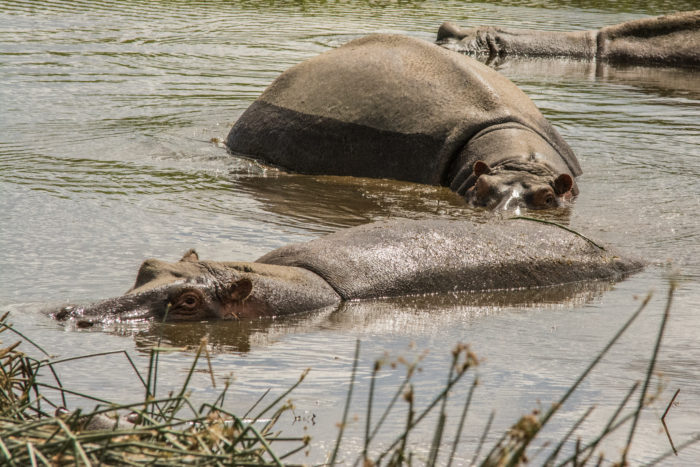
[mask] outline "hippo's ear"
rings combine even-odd
[[[189,249],[183,256],[180,260],[180,262],[194,262],[199,261],[199,259],[198,255],[194,249]]]
[[[249,297],[253,289],[253,285],[250,279],[243,278],[238,280],[231,283],[228,288],[228,298],[232,301],[237,302],[241,302]]]
[[[572,189],[573,185],[573,181],[572,177],[568,174],[561,174],[555,179],[554,186],[556,194],[560,196],[568,192]]]
[[[481,160],[478,160],[474,163],[473,168],[473,172],[476,177],[480,176],[483,174],[487,174],[491,172],[491,169],[489,165],[485,162]]]

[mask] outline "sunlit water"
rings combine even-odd
[[[459,452],[460,465],[470,459],[491,410],[496,413],[489,439],[491,444],[522,414],[558,399],[649,291],[655,292],[647,311],[569,402],[541,439],[557,440],[591,404],[598,407],[579,432],[589,438],[599,431],[633,382],[643,377],[671,277],[679,284],[657,369],[666,389],[643,418],[633,448],[633,462],[648,461],[670,448],[658,419],[676,388],[682,391],[667,420],[677,445],[700,432],[700,220],[700,81],[696,71],[598,67],[587,63],[543,60],[507,62],[493,65],[526,91],[577,152],[585,173],[579,180],[581,193],[567,221],[573,228],[649,261],[647,270],[611,287],[577,293],[564,302],[555,295],[479,297],[468,294],[346,304],[337,309],[283,319],[237,323],[153,325],[86,331],[65,329],[41,312],[49,306],[119,295],[131,285],[140,262],[149,256],[172,260],[194,246],[203,258],[251,261],[272,249],[357,224],[393,217],[483,217],[444,189],[395,182],[287,175],[229,156],[212,138],[224,139],[234,120],[282,70],[302,60],[370,32],[392,32],[432,40],[440,23],[448,18],[464,25],[489,24],[565,30],[594,28],[652,14],[693,8],[693,2],[657,2],[640,11],[633,2],[617,2],[615,10],[585,2],[509,2],[497,5],[454,2],[265,2],[10,2],[0,4],[0,275],[0,311],[12,311],[12,323],[54,355],[62,357],[118,349],[128,349],[145,369],[149,349],[161,335],[167,345],[196,347],[204,335],[210,340],[213,370],[219,382],[233,373],[234,383],[227,407],[244,413],[268,387],[274,397],[293,384],[306,367],[313,370],[294,395],[296,424],[291,414],[281,420],[285,434],[309,433],[314,439],[309,455],[297,461],[320,462],[332,447],[345,398],[356,338],[362,343],[357,386],[342,458],[353,460],[361,444],[369,374],[375,358],[416,358],[428,350],[414,384],[421,405],[427,403],[446,379],[452,346],[467,341],[484,362],[478,369],[480,381]],[[61,375],[69,386],[124,403],[142,397],[136,378],[122,357],[106,357],[63,366]],[[194,353],[185,350],[161,357],[159,389],[166,391],[182,383]],[[403,367],[380,372],[378,403],[385,405],[400,382]],[[455,389],[447,419],[452,434],[472,377]],[[204,371],[192,383],[194,397],[205,399],[217,393]],[[379,444],[391,443],[405,421],[401,412],[388,423]],[[427,451],[434,421],[430,421],[413,440],[420,454]],[[670,462],[691,465],[700,460],[700,448],[692,446]],[[605,453],[617,454],[614,442]]]

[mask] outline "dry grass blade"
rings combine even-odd
[[[537,435],[541,429],[562,406],[607,353],[637,318],[646,307],[652,297],[649,293],[639,307],[610,340],[561,398],[555,403],[541,416],[534,412],[530,415],[523,416],[511,429],[507,436],[497,443],[484,461],[484,465],[502,465],[513,466],[523,461],[525,451],[531,442]]]
[[[160,465],[283,465],[272,447],[278,438],[268,434],[270,426],[261,431],[226,412],[218,403],[223,401],[223,394],[216,400],[217,404],[204,404],[197,411],[185,395],[198,358],[194,362],[179,393],[175,397],[157,398],[155,392],[157,368],[149,368],[149,376],[146,380],[137,372],[140,382],[146,389],[145,400],[127,404],[116,404],[104,399],[68,389],[55,377],[56,385],[38,380],[39,369],[48,367],[55,375],[54,366],[81,358],[95,358],[116,353],[110,352],[52,361],[32,359],[19,351],[19,343],[14,343],[0,350],[0,458],[6,465],[141,465],[156,462]],[[40,410],[40,402],[61,408],[64,394],[71,394],[87,400],[97,401],[104,405],[84,414],[79,410],[72,413],[62,410],[53,415]],[[308,446],[308,437],[292,438],[279,441],[298,444],[287,455]],[[137,408],[139,422],[135,424],[117,415]],[[59,395],[60,402],[51,401],[41,390],[52,390]],[[150,362],[157,364],[157,355],[162,349],[154,348]],[[16,334],[22,335],[0,320],[0,331],[9,329]],[[126,355],[132,367],[136,369],[130,357]]]
[[[677,389],[667,407],[662,417],[661,416],[661,421],[668,439],[670,444],[673,451],[676,456],[678,455],[677,451],[675,447],[666,423],[665,419],[668,413],[680,391],[681,388]]]
[[[469,390],[467,398],[465,402],[460,420],[455,436],[447,467],[451,467],[458,446],[460,442],[461,437],[464,425],[474,392],[479,382],[478,377],[475,377],[472,385]]]
[[[627,456],[629,452],[637,426],[640,415],[644,407],[646,401],[646,397],[651,379],[655,366],[666,326],[669,316],[674,293],[676,286],[675,281],[672,281],[668,291],[667,302],[661,322],[653,352],[649,364],[643,387],[640,395],[637,409],[634,416],[627,443],[624,449],[622,459],[622,465],[627,465]]]
[[[291,406],[283,400],[306,378],[307,369],[295,384],[270,403],[251,421],[224,410],[223,403],[230,385],[229,379],[213,402],[194,406],[188,396],[191,379],[199,364],[207,366],[207,373],[214,378],[206,341],[202,340],[181,388],[166,397],[156,397],[159,352],[174,350],[153,346],[147,377],[142,376],[127,353],[123,353],[138,376],[137,390],[145,389],[144,399],[127,404],[117,404],[102,398],[68,389],[58,378],[55,367],[82,358],[100,358],[120,352],[110,352],[56,360],[37,360],[20,352],[20,341],[0,349],[0,463],[19,466],[108,465],[237,465],[241,466],[282,465],[284,461],[309,446],[309,436],[285,438],[271,434],[279,418]],[[418,460],[429,465],[440,465],[440,449],[444,448],[448,414],[448,396],[471,367],[479,363],[466,345],[460,344],[454,350],[446,382],[424,405],[417,399],[412,380],[417,364],[406,364],[407,373],[373,427],[372,414],[376,395],[374,381],[382,364],[374,363],[364,433],[364,445],[355,463],[363,462],[364,466],[409,465]],[[565,448],[569,457],[557,465],[584,465],[593,459],[603,463],[604,457],[593,458],[596,447],[622,426],[631,426],[621,463],[625,463],[646,398],[671,306],[674,288],[672,283],[663,317],[641,391],[639,382],[631,387],[602,431],[593,440],[569,440],[593,408],[588,408],[557,442],[541,444],[537,454],[552,450],[544,462],[552,466]],[[526,451],[540,432],[647,305],[648,296],[561,398],[545,413],[534,412],[524,416],[496,442],[481,465],[514,465],[528,461]],[[369,453],[371,444],[400,396],[407,402],[407,414],[400,433],[394,433],[378,454]],[[329,458],[331,466],[336,463],[344,436],[358,369],[360,344],[357,340],[346,402],[335,447]],[[449,463],[454,461],[477,383],[476,377],[468,391],[451,447]],[[421,438],[430,441],[423,454],[415,455],[414,431],[420,422],[435,411],[437,420],[430,437],[421,432]],[[44,408],[63,408],[66,394],[99,404],[93,410],[68,412],[62,409],[50,415]],[[478,462],[494,418],[492,411],[472,459],[472,465]],[[639,400],[633,412],[620,416],[632,396],[639,393]],[[7,314],[0,319],[0,332],[9,331],[23,338],[22,334],[6,324]],[[678,451],[699,441],[699,436],[678,445]],[[51,371],[47,382],[38,376],[41,369]],[[269,421],[258,422],[263,415],[272,411]],[[669,451],[651,463],[659,462],[674,452]],[[664,413],[663,421],[674,401],[675,395]],[[284,455],[277,452],[279,446],[286,446]],[[27,339],[33,345],[48,357],[46,351]],[[200,363],[202,353],[208,358]]]
[[[359,359],[360,346],[360,342],[359,338],[356,342],[356,346],[354,356],[350,384],[346,400],[346,405],[343,414],[343,418],[340,424],[338,437],[332,454],[329,463],[331,465],[335,465],[335,461],[338,454],[342,438],[346,424],[352,397],[357,367]]]
[[[397,452],[401,453],[401,458],[405,459],[406,457],[403,452],[408,437],[418,424],[430,414],[436,406],[447,398],[450,391],[464,376],[471,367],[478,365],[478,361],[476,357],[465,344],[458,344],[452,352],[453,358],[452,364],[449,371],[449,377],[446,384],[442,389],[423,410],[416,417],[412,416],[409,423],[402,434],[380,455],[374,465],[380,465],[383,458],[400,445],[400,448]],[[412,388],[408,394],[411,397],[404,396],[411,406],[411,410],[413,410],[413,402],[414,396]],[[444,417],[441,424],[439,421],[436,430],[442,431],[444,427]],[[434,435],[434,439],[439,436],[437,432]]]

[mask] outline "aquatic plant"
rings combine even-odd
[[[285,399],[305,378],[305,371],[295,384],[253,416],[238,416],[222,408],[230,385],[228,380],[215,401],[195,407],[188,396],[188,384],[203,354],[209,362],[206,340],[202,340],[181,389],[165,397],[157,396],[158,356],[167,349],[156,346],[151,349],[148,373],[144,379],[126,351],[112,352],[55,360],[41,347],[11,326],[6,313],[0,320],[0,334],[10,331],[21,339],[0,350],[0,458],[6,465],[183,465],[283,465],[286,459],[310,446],[310,437],[284,437],[272,430],[280,416],[292,407]],[[417,405],[411,381],[420,361],[404,362],[407,374],[377,418],[375,404],[376,378],[385,362],[378,359],[374,364],[369,384],[362,449],[354,459],[339,459],[353,393],[360,351],[358,340],[345,407],[334,449],[328,454],[327,465],[339,463],[368,466],[425,464],[430,466],[463,463],[455,458],[478,379],[474,377],[467,393],[452,440],[447,437],[447,403],[453,388],[480,362],[468,346],[461,343],[454,348],[446,380],[433,397]],[[650,402],[650,384],[670,311],[675,285],[672,283],[644,380],[633,383],[599,434],[590,440],[570,439],[594,408],[590,406],[557,443],[540,445],[532,456],[533,441],[605,355],[648,305],[651,295],[647,297],[562,397],[547,409],[524,415],[482,456],[482,451],[493,420],[493,411],[472,453],[471,465],[506,466],[535,462],[545,465],[584,465],[605,460],[595,449],[613,433],[628,426],[629,432],[616,464],[625,466],[641,413]],[[78,359],[100,356],[111,353],[122,353],[137,374],[144,391],[144,400],[131,404],[117,404],[69,389],[58,377],[56,366]],[[406,416],[405,425],[392,441],[374,447],[375,437],[402,399],[406,405],[401,412]],[[417,427],[428,420],[436,420],[429,447],[422,446],[421,456],[415,455],[415,445],[407,440]],[[78,396],[98,403],[92,411],[66,411],[66,395]],[[22,340],[38,349],[44,359],[31,358],[18,349]],[[651,462],[656,464],[676,451],[675,447]],[[632,411],[624,411],[636,393],[638,399]],[[696,437],[681,444],[678,449],[685,448],[700,439]],[[266,398],[264,393],[249,413]],[[216,386],[210,363],[208,369]],[[51,376],[39,374],[47,369]]]

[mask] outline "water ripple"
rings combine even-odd
[[[219,144],[242,111],[288,66],[371,32],[394,32],[432,41],[439,24],[448,18],[464,26],[487,24],[557,30],[590,29],[648,15],[698,7],[695,0],[653,1],[511,0],[495,4],[454,1],[172,1],[140,2],[117,0],[0,1],[0,237],[4,260],[0,272],[0,305],[15,312],[15,322],[58,354],[131,345],[142,350],[153,344],[153,337],[137,329],[96,333],[66,332],[39,312],[37,303],[91,300],[122,293],[130,286],[141,261],[148,256],[172,260],[194,246],[205,259],[252,260],[275,248],[360,223],[396,217],[490,219],[486,213],[469,209],[450,190],[385,181],[290,175],[227,154]],[[448,347],[459,341],[472,341],[488,361],[481,371],[487,403],[477,405],[469,420],[484,420],[492,406],[499,410],[498,429],[504,429],[538,402],[554,401],[631,309],[630,298],[668,283],[668,271],[680,270],[679,302],[659,363],[674,385],[682,383],[687,398],[679,438],[697,433],[698,370],[690,364],[700,359],[697,318],[700,230],[699,86],[696,74],[674,69],[596,66],[578,61],[515,60],[494,65],[528,93],[578,154],[585,173],[579,180],[582,191],[573,209],[562,217],[574,228],[650,261],[648,270],[600,295],[570,304],[556,303],[530,307],[483,307],[462,296],[449,305],[436,297],[406,298],[405,305],[353,303],[340,311],[269,322],[195,325],[180,329],[196,342],[206,334],[222,353],[213,358],[217,376],[236,370],[242,408],[270,386],[275,391],[292,382],[307,365],[315,368],[294,403],[319,414],[314,443],[328,445],[343,401],[354,339],[361,337],[366,350],[359,377],[387,350],[400,354],[411,340],[432,351],[415,386],[424,395],[446,374]],[[576,398],[578,407],[599,401],[601,411],[613,409],[626,383],[638,378],[658,316],[652,314]],[[69,367],[66,374],[96,394],[128,379],[121,368],[107,375],[80,367]],[[177,375],[191,362],[190,354],[164,356],[162,374]],[[651,429],[640,446],[666,441]],[[212,392],[209,379],[194,383],[198,394]],[[132,399],[126,384],[117,385],[116,398]],[[565,420],[575,419],[577,411],[564,409]],[[389,388],[396,375],[379,382]],[[551,430],[561,434],[567,427],[561,424]]]

